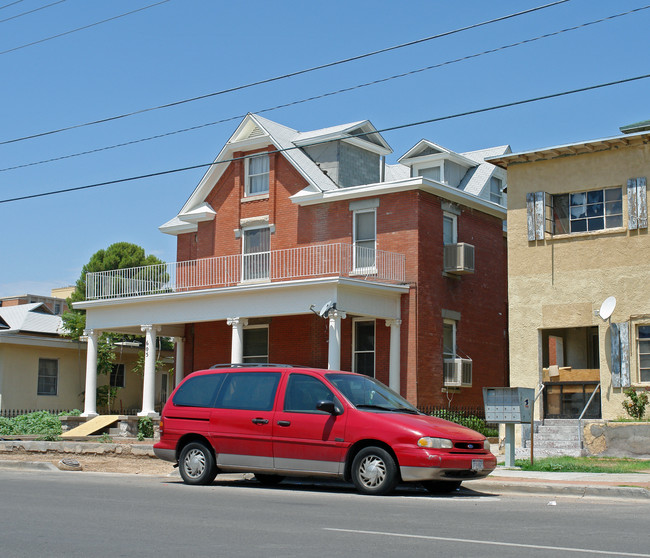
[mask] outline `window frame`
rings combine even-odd
[[[126,369],[124,363],[113,363],[111,371],[109,377],[109,384],[111,387],[124,388],[126,387]],[[117,371],[121,366],[122,385],[114,385],[113,379],[119,377]]]
[[[574,191],[563,193],[551,194],[552,204],[552,236],[565,235],[590,234],[620,229],[624,227],[623,216],[623,186],[613,186],[609,187],[587,190]],[[589,196],[596,192],[602,192],[602,200],[598,202],[589,202]],[[563,197],[566,211],[565,217],[558,214],[559,201]],[[618,212],[610,215],[607,214],[608,204],[619,204]],[[573,217],[572,208],[579,208],[584,206],[584,214],[579,217]],[[607,201],[607,192],[618,190],[618,199]],[[589,215],[589,208],[593,208],[602,204],[602,212],[597,214]],[[572,203],[573,197],[584,195],[584,204]],[[590,228],[590,223],[602,219],[602,227],[596,228]],[[574,230],[576,224],[584,221],[585,230]],[[607,220],[618,221],[618,224],[607,226]],[[567,227],[566,231],[557,231],[560,225]]]
[[[270,280],[270,275],[271,267],[270,263],[271,245],[271,225],[267,224],[245,227],[241,229],[241,237],[242,243],[241,248],[242,252],[241,273],[241,278],[243,282],[247,282],[266,281]],[[268,232],[268,250],[257,252],[246,252],[246,244],[247,234],[260,229],[266,229]],[[264,269],[250,271],[248,263],[253,255],[259,256],[261,265],[260,268],[266,266],[266,271],[264,274]],[[266,254],[266,258],[262,257]],[[255,276],[250,277],[251,274]]]
[[[503,180],[499,177],[495,176],[491,176],[490,181],[489,198],[491,202],[501,205],[503,201]],[[495,183],[499,185],[496,189],[496,193],[494,188]]]
[[[443,211],[443,245],[445,246],[458,244],[458,216],[452,212]],[[445,220],[451,220],[452,226],[452,242],[449,243],[445,242]]]
[[[247,156],[244,161],[245,163],[245,180],[244,197],[251,197],[268,195],[270,191],[270,157],[268,151]],[[250,167],[254,159],[260,159],[265,158],[267,162],[267,170],[260,173],[252,173]],[[252,179],[266,175],[266,187],[263,191],[253,192],[251,190]]]
[[[45,358],[39,358],[38,364],[37,385],[37,396],[58,396],[59,365],[59,359]],[[41,369],[41,363],[47,362],[55,363],[55,372],[54,376],[43,376],[41,373],[46,371]],[[51,393],[49,389],[47,392],[40,386],[42,386],[41,382],[47,380],[52,380],[53,378],[54,393]]]
[[[257,325],[244,326],[243,330],[242,347],[242,363],[269,363],[269,324],[261,324]],[[266,355],[245,355],[246,345],[246,341],[245,339],[247,331],[256,330],[261,329],[266,330]],[[260,358],[265,358],[265,360],[249,360],[252,359],[258,359]]]
[[[442,353],[443,361],[445,360],[458,358],[457,355],[457,321],[449,318],[443,318],[443,331],[442,342],[443,340]],[[446,326],[451,326],[452,332],[452,353],[445,352],[445,337],[444,332]]]
[[[357,354],[373,354],[373,359],[372,376],[368,376],[374,378],[376,377],[376,364],[377,334],[376,320],[371,318],[361,317],[353,318],[352,323],[352,371],[358,373],[368,375],[357,370]],[[357,347],[357,325],[360,323],[373,323],[373,347],[372,351],[368,350],[359,350]]]
[[[650,367],[641,367],[641,357],[645,355],[650,356],[650,337],[644,338],[640,337],[640,328],[650,328],[650,324],[646,323],[640,323],[635,326],[636,348],[636,353],[637,361],[636,365],[637,379],[638,384],[646,385],[650,384]],[[649,343],[648,352],[641,352],[641,343]],[[642,374],[642,370],[647,370],[648,374],[647,379],[643,379]]]
[[[376,272],[377,235],[377,213],[376,208],[367,208],[365,209],[357,209],[352,212],[352,217],[353,221],[352,226],[353,254],[353,273],[362,274],[372,273]],[[357,236],[357,228],[358,230],[357,217],[362,214],[373,214],[373,220],[374,238],[370,239],[363,239],[359,240]],[[368,243],[372,242],[373,246],[372,250],[374,251],[371,265],[366,265],[362,266],[358,265],[360,258],[357,252],[357,248],[369,248],[358,243]]]

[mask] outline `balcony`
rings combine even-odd
[[[339,243],[301,247],[292,249],[226,256],[91,273],[86,274],[86,300],[99,300],[169,293],[179,293],[193,290],[210,289],[260,283],[299,280],[321,277],[352,277],[375,282],[405,283],[405,255],[392,253]]]
[[[454,274],[467,274],[474,273],[474,246],[466,243],[444,245],[444,259],[443,266],[444,272]]]

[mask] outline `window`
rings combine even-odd
[[[242,277],[244,281],[267,279],[269,278],[270,256],[270,227],[260,227],[258,228],[251,228],[243,230],[243,240]]]
[[[216,408],[248,410],[270,411],[273,407],[277,388],[281,374],[274,372],[243,372],[228,374],[218,397]]]
[[[125,387],[125,368],[124,364],[113,364],[110,376],[110,386],[114,387],[123,388]]]
[[[639,376],[639,382],[650,382],[650,326],[638,326],[638,336],[637,340],[638,348]]]
[[[456,358],[456,322],[453,320],[445,319],[443,322],[443,359],[452,359]]]
[[[353,323],[353,371],[362,374],[373,377],[375,372],[375,320],[355,320]]]
[[[444,212],[443,215],[443,244],[446,245],[457,244],[457,216],[453,214]]]
[[[243,328],[243,362],[258,363],[268,363],[268,326],[255,326]]]
[[[330,389],[318,379],[304,374],[291,374],[287,386],[284,405],[284,410],[291,412],[306,412],[325,413],[316,409],[317,404],[322,401],[335,401],[335,397]]]
[[[595,231],[613,228],[622,227],[623,223],[622,210],[622,188],[616,187],[607,189],[556,195],[552,195],[553,217],[553,234],[564,234]]]
[[[246,159],[246,179],[245,196],[252,196],[269,193],[269,154],[262,154],[262,155],[254,156]]]
[[[376,231],[376,211],[374,209],[363,211],[355,211],[353,215],[354,263],[354,269],[358,272],[369,271],[375,269]]]
[[[58,383],[58,360],[54,359],[39,359],[37,395],[57,395]]]
[[[418,176],[419,176],[439,182],[441,182],[442,176],[442,166],[437,166],[435,167],[424,168],[417,170]]]
[[[181,385],[174,395],[173,402],[174,406],[204,407],[213,407],[216,396],[227,374],[210,374],[196,376],[188,379]]]
[[[502,204],[502,180],[496,177],[491,177],[490,182],[490,201],[498,204]]]

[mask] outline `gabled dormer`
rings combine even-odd
[[[411,170],[411,177],[420,176],[453,187],[459,187],[463,179],[469,170],[478,166],[477,162],[427,140],[422,140],[398,160],[403,165],[408,166]]]

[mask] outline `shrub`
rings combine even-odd
[[[487,437],[494,437],[498,436],[498,429],[494,428],[488,426],[484,419],[481,418],[474,415],[467,415],[459,411],[455,411],[446,409],[432,411],[431,415],[436,417],[456,423],[476,431]]]
[[[149,417],[141,417],[138,422],[138,440],[143,440],[146,438],[153,438],[154,434],[153,420]]]
[[[20,415],[12,419],[14,435],[34,435],[38,436],[40,440],[48,440],[50,441],[58,439],[62,432],[61,420],[57,416],[45,411],[37,411],[24,415]]]
[[[630,387],[623,392],[629,398],[625,400],[622,403],[623,408],[625,409],[629,416],[635,419],[642,419],[645,413],[645,409],[649,401],[647,391],[643,390],[638,391],[634,388]]]
[[[14,428],[12,419],[3,417],[0,417],[0,435],[10,435],[14,434]]]

